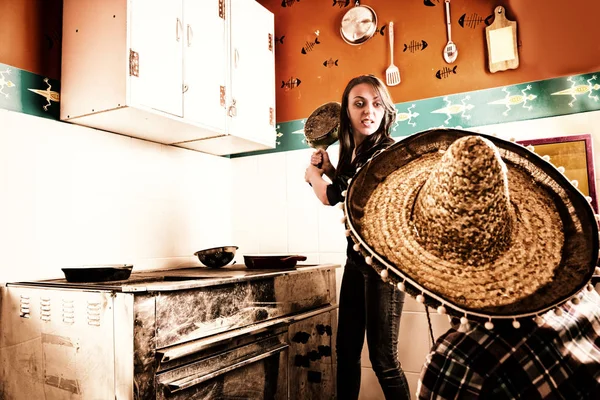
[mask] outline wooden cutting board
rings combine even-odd
[[[492,24],[486,28],[486,37],[488,53],[489,70],[493,73],[499,71],[503,71],[509,69],[516,69],[519,64],[519,58],[517,44],[517,23],[506,19],[504,6],[497,6],[494,11],[495,18]]]

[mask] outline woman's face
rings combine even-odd
[[[366,137],[376,132],[380,126],[385,113],[385,109],[382,101],[379,97],[377,91],[370,85],[366,83],[361,83],[352,88],[349,93],[348,100],[348,113],[353,131],[354,138],[357,146]]]

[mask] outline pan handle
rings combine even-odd
[[[294,255],[292,256],[286,257],[281,259],[280,261],[284,262],[289,260],[302,261],[306,261],[307,257],[305,256],[298,255]]]

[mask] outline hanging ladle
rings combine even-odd
[[[445,0],[445,8],[447,29],[448,41],[444,49],[443,53],[443,57],[446,62],[450,64],[456,60],[458,53],[457,47],[454,43],[451,38],[451,29],[450,6],[450,0]]]

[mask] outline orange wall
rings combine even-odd
[[[360,2],[371,7],[377,12],[379,30],[393,20],[395,24],[395,63],[400,69],[402,84],[389,89],[396,103],[573,74],[600,71],[600,45],[597,20],[600,16],[600,0],[451,0],[453,38],[458,47],[457,72],[444,79],[434,77],[437,71],[447,66],[440,54],[447,40],[443,0],[372,0]],[[347,45],[340,37],[339,26],[343,14],[355,4],[352,0],[316,0],[258,0],[275,15],[276,57],[276,76],[277,120],[281,122],[307,117],[318,105],[331,100],[339,100],[345,84],[354,76],[363,73],[373,73],[383,78],[389,62],[388,36],[385,29],[360,46]],[[0,62],[55,79],[60,79],[61,34],[62,28],[62,0],[0,0]],[[487,70],[484,22],[473,28],[459,26],[458,20],[463,14],[487,17],[497,5],[504,5],[509,19],[518,21],[518,31],[520,64],[519,69],[491,74]],[[412,41],[427,41],[428,46],[424,51],[403,52],[404,44]],[[282,82],[301,81],[295,88],[282,87]],[[338,61],[338,66],[327,67],[322,64],[329,60]],[[310,47],[316,36],[318,30],[320,44]],[[432,6],[424,6],[430,1]]]
[[[54,79],[60,79],[62,20],[62,0],[0,0],[0,62],[12,66]]]
[[[600,45],[597,20],[600,16],[600,0],[451,0],[452,38],[457,45],[459,53],[456,63],[447,65],[442,58],[442,50],[447,41],[444,0],[368,0],[359,3],[373,8],[378,18],[378,31],[392,20],[395,25],[395,64],[400,68],[402,83],[389,89],[396,103],[444,95],[580,73],[600,71]],[[360,46],[345,44],[339,33],[341,19],[345,12],[355,5],[353,1],[315,0],[257,0],[275,14],[277,120],[281,122],[305,118],[318,106],[327,101],[340,100],[345,84],[354,76],[364,73],[372,73],[384,79],[384,73],[390,62],[388,37],[385,29]],[[467,17],[476,14],[484,19],[492,14],[497,5],[504,5],[508,19],[517,21],[520,65],[518,69],[494,73],[488,72],[484,21],[473,27],[461,27],[457,21],[465,13]],[[403,52],[404,44],[409,42],[425,40],[428,45],[423,51]],[[436,78],[436,72],[447,66],[457,66],[456,73],[442,79]],[[297,82],[301,83],[295,87],[281,86],[285,82]],[[323,66],[327,60],[337,61],[338,65]],[[319,44],[311,45],[316,39],[315,31],[319,31]]]

